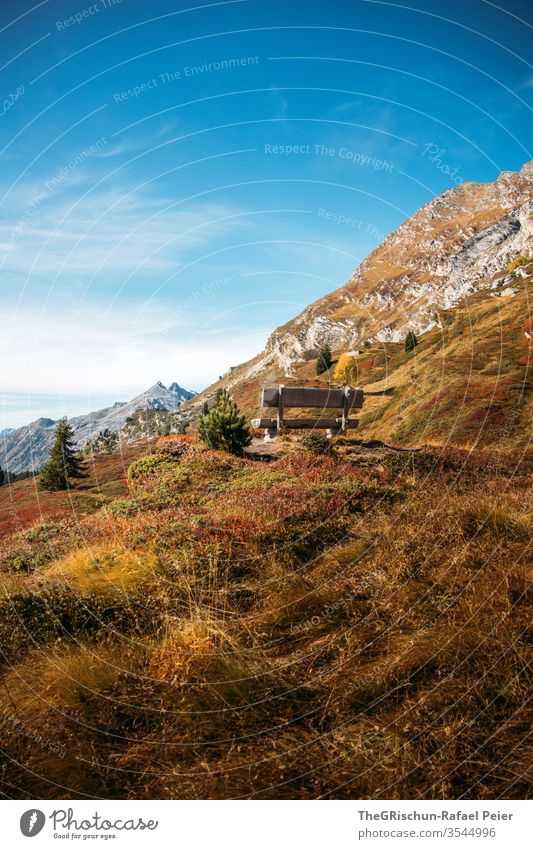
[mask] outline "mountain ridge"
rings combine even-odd
[[[364,341],[400,342],[409,328],[420,334],[438,325],[438,310],[453,307],[465,295],[490,285],[514,257],[524,252],[529,255],[533,249],[532,201],[533,159],[516,172],[504,171],[494,183],[465,183],[447,190],[424,205],[384,239],[382,243],[363,260],[347,283],[306,307],[299,315],[273,332],[265,345],[264,359],[277,359],[280,366],[290,371],[293,362],[303,356],[314,353],[321,344],[327,343],[335,347],[355,348]]]
[[[146,390],[127,402],[118,401],[108,407],[70,418],[69,422],[74,430],[77,448],[82,448],[102,430],[106,429],[113,433],[118,433],[132,415],[139,410],[149,410],[171,412],[185,401],[193,398],[195,393],[182,388],[176,381],[168,388],[159,380]],[[33,471],[40,469],[46,460],[49,449],[52,443],[56,420],[42,417],[24,426],[18,428],[3,436],[0,446],[1,467],[11,472]]]

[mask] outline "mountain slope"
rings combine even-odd
[[[340,437],[331,455],[312,455],[297,441],[279,441],[280,455],[267,463],[207,449],[193,433],[148,441],[142,457],[139,444],[91,458],[90,478],[76,482],[68,493],[39,492],[35,480],[17,482],[0,493],[0,656],[3,660],[0,717],[3,754],[0,793],[9,798],[56,798],[58,785],[67,798],[165,799],[262,798],[425,799],[512,799],[530,794],[528,630],[531,620],[532,453],[526,453],[533,405],[531,393],[533,260],[514,261],[530,248],[523,187],[515,198],[518,225],[508,226],[510,212],[472,203],[468,221],[450,223],[439,261],[449,269],[436,290],[420,279],[421,301],[405,291],[404,276],[382,279],[392,295],[381,316],[375,304],[358,340],[357,379],[367,395],[358,433],[410,444],[456,442],[469,446],[410,451],[362,445]],[[172,413],[146,409],[125,426],[141,432],[151,418],[194,419],[219,386],[228,386],[247,416],[257,411],[259,385],[272,381],[327,385],[333,375],[315,375],[316,350],[307,346],[306,321],[316,329],[313,345],[329,339],[337,354],[355,348],[351,322],[366,294],[386,296],[360,269],[355,293],[349,285],[314,305],[274,335],[275,345]],[[391,341],[406,315],[420,334],[416,350],[407,353],[401,341]],[[462,229],[475,230],[474,216],[483,218],[480,238],[461,247]],[[435,326],[419,325],[430,302],[438,305]],[[434,255],[418,241],[419,263]],[[411,286],[424,270],[412,260]],[[335,312],[336,302],[346,304],[346,315]],[[381,327],[396,312],[394,328]],[[414,241],[418,228],[404,225]]]
[[[167,388],[160,381],[128,402],[116,402],[113,406],[69,419],[75,433],[77,446],[82,448],[101,431],[107,429],[113,433],[119,432],[129,418],[138,410],[174,411],[183,401],[193,398],[194,393],[184,389],[174,382]],[[3,437],[0,444],[0,466],[12,472],[40,469],[46,460],[48,451],[51,445],[56,422],[47,418],[41,418],[28,425],[17,429]]]
[[[260,364],[275,360],[289,372],[294,362],[326,342],[335,348],[354,349],[368,338],[380,341],[401,341],[409,327],[420,333],[439,325],[439,312],[458,304],[465,295],[490,286],[517,255],[531,255],[533,247],[533,162],[529,162],[517,173],[504,171],[496,182],[488,184],[467,183],[445,192],[424,206],[405,222],[363,261],[347,284],[306,308],[299,316],[274,332],[268,342]]]

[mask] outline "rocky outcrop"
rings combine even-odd
[[[401,341],[409,328],[420,334],[439,325],[439,312],[459,304],[464,297],[482,288],[490,287],[506,273],[509,263],[519,255],[531,256],[533,252],[533,162],[529,162],[518,172],[503,172],[495,182],[488,184],[466,183],[445,192],[425,205],[394,232],[360,265],[346,285],[307,307],[298,317],[275,331],[269,339],[264,352],[250,365],[243,377],[251,379],[273,364],[290,377],[295,363],[303,360],[325,342],[335,349],[355,349],[366,340]]]

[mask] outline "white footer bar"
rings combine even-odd
[[[30,846],[36,847],[84,845],[127,847],[172,847],[222,849],[323,849],[327,847],[359,847],[363,849],[386,849],[394,847],[442,848],[449,847],[481,847],[521,849],[532,844],[532,803],[517,801],[391,801],[107,801],[53,801],[5,801],[1,803],[3,845],[7,847]],[[28,843],[33,836],[36,843]]]

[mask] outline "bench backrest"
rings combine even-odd
[[[324,409],[333,408],[343,408],[346,400],[348,410],[359,409],[363,406],[364,396],[363,390],[348,387],[344,388],[291,387],[290,387],[283,387],[283,407],[318,408]],[[280,387],[263,387],[261,406],[266,407],[278,407],[280,399]]]

